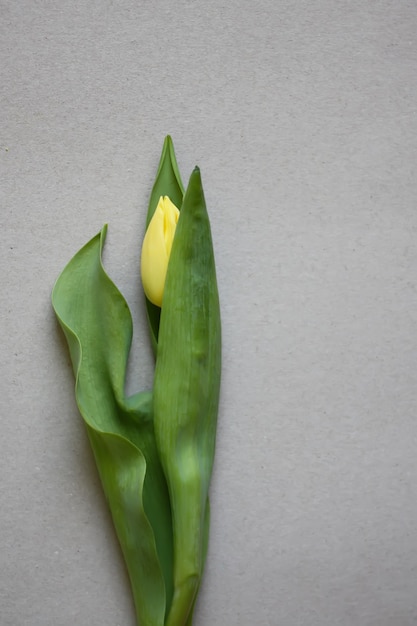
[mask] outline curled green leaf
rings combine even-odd
[[[172,544],[171,511],[166,483],[156,449],[153,428],[152,393],[144,392],[128,398],[124,394],[126,367],[132,336],[132,322],[127,303],[103,269],[101,257],[106,231],[106,227],[81,249],[68,264],[56,282],[52,296],[53,307],[67,339],[76,380],[76,400],[87,429],[105,494],[108,501],[116,530],[126,562],[132,586],[139,626],[163,626],[172,599]]]

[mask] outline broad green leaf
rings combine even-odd
[[[161,196],[168,196],[178,209],[181,209],[184,191],[175,155],[173,143],[171,137],[167,136],[165,139],[162,152],[154,185],[151,193],[146,221],[146,227],[148,227]],[[154,354],[156,351],[158,337],[161,309],[152,303],[146,298],[146,306],[149,325],[151,333],[151,338]]]
[[[106,231],[106,227],[81,249],[68,264],[58,279],[52,294],[53,307],[67,339],[76,380],[76,399],[81,414],[85,422],[100,476],[130,576],[139,626],[163,626],[171,603],[173,591],[172,571],[173,566],[172,529],[171,511],[166,483],[155,445],[151,392],[143,392],[127,398],[124,393],[126,367],[132,336],[132,322],[127,303],[103,269],[101,257]]]
[[[166,626],[174,626],[186,624],[193,606],[203,570],[206,535],[206,506],[213,462],[220,383],[221,353],[221,335],[219,301],[209,219],[206,208],[199,169],[195,168],[185,194],[168,265],[159,333],[155,373],[153,402],[155,434],[158,451],[168,485],[173,515],[174,561],[174,595]]]

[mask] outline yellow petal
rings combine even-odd
[[[141,272],[143,288],[148,299],[154,304],[161,307],[168,263],[179,215],[179,210],[171,201],[168,196],[161,196],[156,209],[147,229],[142,247],[141,260]]]

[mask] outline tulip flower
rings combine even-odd
[[[151,192],[141,258],[141,269],[150,335],[156,359],[153,389],[127,396],[125,389],[126,372],[133,330],[131,314],[124,298],[103,268],[102,253],[107,231],[106,226],[77,253],[63,270],[53,289],[52,305],[67,340],[76,381],[75,388],[76,401],[84,422],[130,578],[138,626],[192,626],[194,607],[201,581],[207,552],[209,528],[209,487],[214,455],[221,368],[221,341],[220,312],[211,234],[199,169],[195,168],[184,193],[171,139],[166,137],[155,183]]]
[[[147,229],[143,243],[141,257],[141,274],[144,291],[149,301],[161,308],[168,263],[173,240],[179,216],[179,210],[173,203],[168,196],[161,196],[156,209]]]

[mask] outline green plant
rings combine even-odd
[[[180,211],[177,225],[172,230],[161,308],[146,299],[147,316],[156,362],[153,389],[127,397],[124,391],[126,368],[132,335],[132,320],[126,301],[103,269],[101,257],[107,230],[106,226],[74,256],[57,280],[52,293],[53,307],[67,340],[76,381],[75,389],[77,404],[85,423],[101,480],[130,577],[139,626],[191,626],[194,606],[203,571],[208,539],[209,516],[208,493],[213,462],[220,382],[221,339],[219,302],[210,227],[198,167],[193,170],[185,195],[171,139],[166,137],[155,183],[151,195],[147,217],[148,227],[160,200],[166,196]]]

